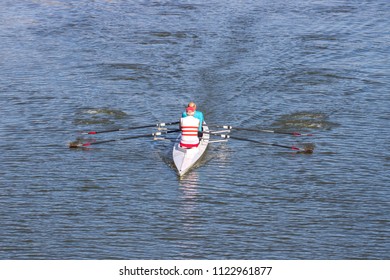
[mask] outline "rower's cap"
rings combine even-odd
[[[191,107],[187,107],[186,110],[187,111],[195,111],[195,108]]]

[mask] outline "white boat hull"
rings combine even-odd
[[[182,176],[188,172],[200,159],[206,150],[209,143],[210,134],[206,133],[203,133],[203,136],[200,142],[198,147],[188,149],[180,147],[180,143],[181,135],[179,135],[177,139],[173,148],[173,159],[176,167],[178,171],[179,176]],[[208,132],[209,130],[206,124],[204,122],[203,127],[203,131]]]

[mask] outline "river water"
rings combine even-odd
[[[290,0],[206,1],[34,0],[2,0],[0,4],[0,148],[0,259],[390,259],[390,223],[389,219],[390,183],[390,110],[390,2],[386,0]],[[266,143],[293,146],[315,145],[314,154],[302,154],[280,147],[231,139],[226,143],[213,143],[200,163],[186,177],[178,178],[171,155],[172,142],[143,138],[111,142],[86,149],[68,149],[68,143],[80,137],[79,131],[128,127],[178,120],[187,103],[194,100],[209,124],[312,133],[313,137],[297,137],[281,134],[234,131],[230,134]],[[153,128],[102,134],[90,137],[98,141],[154,132]]]

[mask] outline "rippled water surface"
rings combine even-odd
[[[390,259],[390,230],[389,211],[390,189],[389,115],[390,101],[390,2],[386,0],[368,1],[341,0],[247,1],[99,1],[56,0],[14,1],[5,0],[0,2],[0,148],[0,259]],[[283,134],[233,131],[232,136],[257,140],[262,144],[231,139],[226,143],[212,143],[200,163],[186,177],[178,178],[171,155],[172,143],[144,138],[110,142],[85,149],[68,149],[68,143],[80,137],[79,131],[104,130],[178,120],[185,105],[194,99],[209,124],[310,133],[313,137],[294,137]],[[83,136],[85,141],[116,139],[153,132],[152,128]],[[293,146],[315,145],[314,154],[304,154],[270,144]]]

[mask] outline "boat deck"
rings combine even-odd
[[[200,159],[203,155],[207,148],[209,143],[210,133],[203,133],[203,135],[198,147],[189,149],[180,147],[180,141],[181,135],[179,135],[174,145],[173,150],[173,159],[176,167],[178,171],[179,176],[182,176],[188,172]],[[204,122],[203,127],[203,131],[208,132],[209,130],[208,126]]]

